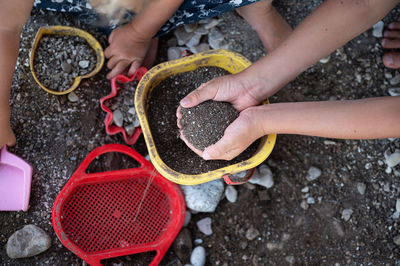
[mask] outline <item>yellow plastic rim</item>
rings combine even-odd
[[[173,182],[184,185],[192,185],[204,183],[213,180],[221,178],[225,175],[236,173],[253,168],[260,164],[269,156],[272,151],[276,141],[276,134],[272,134],[262,137],[258,148],[256,152],[252,157],[245,161],[231,165],[205,173],[194,175],[180,173],[170,168],[161,160],[153,139],[150,129],[146,113],[149,100],[152,91],[161,81],[170,76],[185,72],[192,71],[200,67],[213,66],[222,68],[233,74],[240,72],[251,65],[250,61],[241,55],[227,50],[222,49],[218,50],[212,50],[175,60],[163,63],[153,67],[145,74],[139,83],[135,95],[135,105],[151,160],[158,172],[166,178]]]
[[[98,73],[102,67],[104,63],[104,55],[103,50],[100,44],[92,35],[85,31],[80,29],[66,26],[46,26],[39,29],[35,37],[30,55],[30,69],[33,76],[35,80],[42,89],[51,94],[58,95],[62,95],[70,93],[78,87],[82,79],[91,77]],[[95,50],[96,56],[96,66],[94,70],[88,74],[83,76],[77,76],[74,81],[74,82],[70,88],[64,91],[54,91],[49,89],[42,84],[38,79],[35,72],[34,67],[34,56],[40,40],[44,35],[67,35],[78,36],[85,39],[91,47]]]

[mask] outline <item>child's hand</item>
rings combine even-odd
[[[11,146],[15,145],[16,141],[15,136],[10,126],[8,121],[3,122],[0,117],[0,150],[4,145]]]
[[[144,59],[149,51],[152,42],[152,38],[137,32],[130,23],[120,27],[114,30],[109,37],[109,47],[105,51],[105,55],[109,60],[106,66],[112,70],[108,73],[107,78],[110,79],[119,74],[127,70],[127,75],[130,76],[134,74],[137,69],[141,66]]]
[[[197,105],[207,100],[221,101],[230,102],[239,112],[251,106],[257,105],[265,99],[268,82],[260,78],[247,75],[242,73],[233,75],[229,75],[217,78],[201,85],[201,86],[190,93],[180,101],[181,107],[189,108]]]
[[[242,111],[237,119],[225,130],[223,138],[213,145],[206,148],[203,152],[192,145],[189,142],[183,135],[182,130],[180,133],[180,137],[186,144],[189,148],[204,159],[207,160],[231,160],[237,156],[242,152],[256,140],[264,135],[262,124],[260,121],[259,111],[257,109],[260,107],[251,107]],[[176,116],[181,117],[180,110],[179,108]]]

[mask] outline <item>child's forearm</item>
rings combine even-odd
[[[257,62],[247,70],[250,75],[264,78],[271,85],[269,91],[265,91],[266,96],[270,96],[295,77],[300,73],[319,60],[369,28],[388,13],[398,2],[398,0],[327,0],[301,23],[287,39],[276,49],[273,52]],[[254,92],[257,94],[264,92]]]
[[[134,32],[141,35],[141,37],[148,38],[152,38],[159,30],[164,24],[176,11],[183,2],[183,0],[154,0],[148,2],[140,13],[134,18],[130,24],[133,28]]]
[[[260,108],[256,119],[262,123],[264,134],[276,133],[308,135],[332,138],[351,139],[366,139],[396,137],[400,137],[400,97],[381,97],[358,100],[344,101],[282,103],[272,104],[255,108]]]
[[[33,3],[33,1],[25,0],[7,1],[9,0],[0,0],[0,6],[2,7],[0,10],[0,79],[0,109],[4,111],[9,109],[9,97],[11,84],[19,48],[19,41],[22,28],[29,16]]]

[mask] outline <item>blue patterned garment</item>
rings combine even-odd
[[[175,13],[161,28],[156,36],[161,36],[169,32],[179,25],[190,24],[206,18],[208,18],[220,15],[224,13],[258,1],[259,0],[185,0],[184,2]],[[107,19],[96,11],[86,0],[34,0],[34,7],[54,11],[71,13],[84,23],[98,28],[108,34],[115,28],[120,25],[127,23],[134,17],[134,13],[127,12],[123,18],[118,20],[112,19]]]

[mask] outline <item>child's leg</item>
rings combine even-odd
[[[384,37],[382,41],[382,44],[383,48],[390,49],[396,49],[400,48],[400,18],[398,21],[390,23],[388,26],[388,31],[387,29],[384,33]],[[386,67],[397,69],[400,68],[400,51],[396,52],[392,52],[386,53],[383,57],[383,62]]]
[[[270,52],[276,48],[284,40],[291,34],[292,30],[290,26],[272,5],[272,0],[259,0],[261,1],[236,9],[236,10],[257,32],[262,42],[266,52]]]

